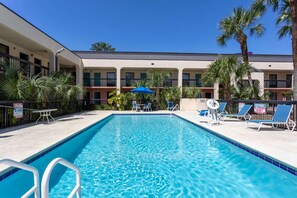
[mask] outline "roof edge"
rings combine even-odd
[[[59,42],[55,39],[46,33],[42,30],[37,27],[30,22],[24,18],[8,7],[1,2],[0,1],[0,5],[1,5],[7,9],[21,19],[27,23],[40,32],[45,35],[49,38],[51,39],[62,46],[63,47],[71,52],[76,56],[79,58],[82,58],[79,56],[71,50],[65,46],[61,43]]]
[[[222,55],[231,56],[241,56],[241,53],[204,53],[186,52],[157,52],[139,51],[101,51],[83,50],[72,50],[73,53],[80,53],[99,54],[139,54],[150,54],[169,55],[211,55],[218,56]],[[292,55],[290,54],[251,54],[248,56],[279,56],[292,57]]]

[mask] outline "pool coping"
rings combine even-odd
[[[67,137],[46,148],[27,158],[20,162],[28,164],[36,160],[50,152],[61,145],[69,141],[82,133],[86,130],[92,127],[98,123],[110,118],[115,115],[131,115],[135,116],[140,115],[172,115],[177,117],[185,121],[203,129],[213,135],[239,148],[277,167],[282,169],[287,172],[297,177],[297,168],[290,165],[269,155],[263,153],[257,150],[239,142],[235,140],[220,134],[206,127],[192,121],[177,114],[173,112],[161,113],[147,113],[141,112],[136,114],[129,112],[125,113],[121,112],[114,112],[85,127],[81,129]],[[20,169],[13,167],[9,167],[0,172],[0,182],[11,175]]]

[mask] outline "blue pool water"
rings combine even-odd
[[[258,158],[232,145],[202,129],[175,116],[137,115],[115,115],[90,128],[81,134],[35,161],[31,164],[43,172],[46,165],[55,157],[62,157],[73,162],[80,168],[82,176],[82,197],[89,197],[200,197],[297,197],[297,177]],[[51,197],[67,197],[75,184],[75,174],[58,166],[51,180]],[[19,171],[1,182],[0,183],[0,197],[20,197],[18,193],[25,192],[30,183],[24,181],[29,175]]]

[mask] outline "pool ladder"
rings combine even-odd
[[[174,111],[178,109],[179,108],[179,104],[176,104],[172,110],[170,111]]]
[[[81,196],[81,186],[80,177],[81,179],[80,171],[77,166],[74,165],[66,160],[62,158],[57,158],[53,160],[52,160],[46,168],[42,178],[41,187],[41,197],[40,194],[40,189],[39,174],[38,170],[34,167],[21,162],[19,162],[9,159],[0,159],[0,164],[3,164],[17,168],[33,173],[34,183],[33,187],[28,190],[21,198],[26,198],[30,197],[34,192],[34,198],[48,198],[49,196],[49,182],[52,171],[57,164],[60,164],[66,167],[71,169],[76,172],[76,185],[67,198],[71,198],[75,196],[78,198],[82,197]]]

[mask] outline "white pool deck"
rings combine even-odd
[[[138,112],[126,111],[122,112],[114,111],[89,111],[58,118],[57,117],[55,122],[34,124],[34,123],[6,129],[0,130],[0,158],[7,158],[19,161],[27,160],[48,148],[62,141],[66,138],[77,133],[92,124],[114,113],[140,114]],[[257,124],[249,124],[250,128],[245,128],[245,122],[232,119],[227,120],[219,125],[213,126],[208,123],[207,124],[208,118],[204,117],[200,117],[196,111],[176,111],[173,113],[192,122],[207,128],[222,135],[254,149],[274,158],[291,166],[297,168],[297,132],[293,132],[283,129],[273,129],[269,126],[265,126],[257,133]],[[0,165],[0,174],[6,172],[8,167],[4,165]],[[167,111],[159,111],[157,112],[149,112],[152,113],[171,113]]]

